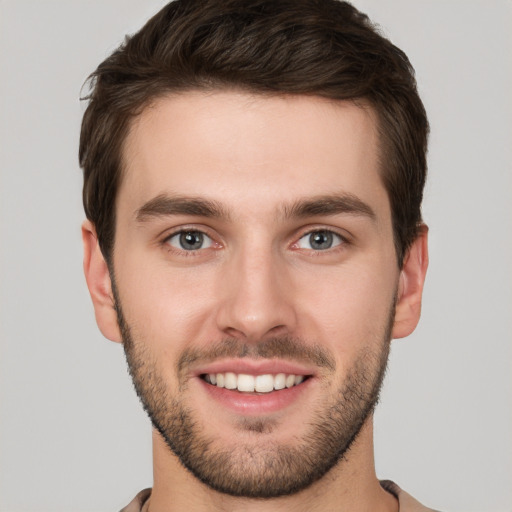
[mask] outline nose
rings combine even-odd
[[[254,342],[274,336],[291,334],[295,330],[297,320],[293,300],[293,291],[289,276],[289,272],[284,261],[270,251],[253,251],[247,250],[237,255],[228,263],[229,267],[225,273],[220,287],[222,299],[217,312],[217,327],[226,335],[250,342]]]

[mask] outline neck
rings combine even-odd
[[[377,512],[397,512],[398,504],[394,497],[382,489],[375,474],[373,450],[373,424],[370,416],[357,438],[344,458],[322,478],[307,488],[293,495],[269,499],[259,499],[235,497],[214,491],[200,481],[181,465],[178,459],[169,449],[157,431],[153,432],[154,485],[148,508],[149,512],[179,511],[186,510],[190,512],[251,512],[255,511],[262,512],[311,512],[331,510],[358,512],[370,510]]]

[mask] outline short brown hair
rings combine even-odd
[[[90,101],[83,117],[80,141],[79,160],[84,173],[83,201],[86,215],[95,225],[101,250],[110,264],[115,234],[115,204],[122,173],[122,148],[132,119],[157,97],[173,92],[230,88],[265,94],[311,95],[338,100],[362,100],[372,106],[378,117],[382,179],[390,200],[397,260],[400,265],[421,224],[421,204],[426,174],[426,153],[429,128],[425,110],[417,92],[413,69],[406,55],[378,32],[367,17],[348,3],[335,0],[177,0],[168,4],[103,62],[89,78],[90,93],[85,98]]]

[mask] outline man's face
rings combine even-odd
[[[373,112],[344,101],[336,103],[312,97],[265,97],[232,92],[203,93],[191,92],[157,100],[134,121],[124,147],[124,177],[118,193],[116,235],[113,263],[119,319],[131,372],[139,395],[163,438],[189,470],[214,489],[236,495],[267,497],[295,492],[321,477],[338,462],[371,413],[382,379],[388,353],[399,273],[393,241],[389,200],[379,177],[378,143]]]

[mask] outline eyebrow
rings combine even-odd
[[[377,216],[371,207],[356,196],[349,193],[340,193],[342,194],[324,195],[297,201],[283,208],[283,213],[285,218],[301,218],[319,216],[331,216],[339,214],[346,214],[367,217],[375,222]]]
[[[135,212],[136,221],[143,222],[155,218],[176,215],[187,215],[200,217],[217,218],[227,219],[229,216],[224,208],[220,204],[215,201],[192,197],[176,196],[168,196],[162,194],[150,200]]]
[[[325,195],[304,199],[300,199],[290,204],[282,206],[281,215],[285,218],[303,218],[319,216],[331,216],[341,214],[346,214],[367,217],[373,221],[377,218],[372,208],[356,196],[349,193],[340,193],[342,194]],[[177,215],[188,215],[198,217],[214,218],[228,220],[230,216],[227,210],[217,201],[200,198],[184,196],[170,196],[163,194],[150,200],[135,212],[137,222],[144,222],[154,218]]]

